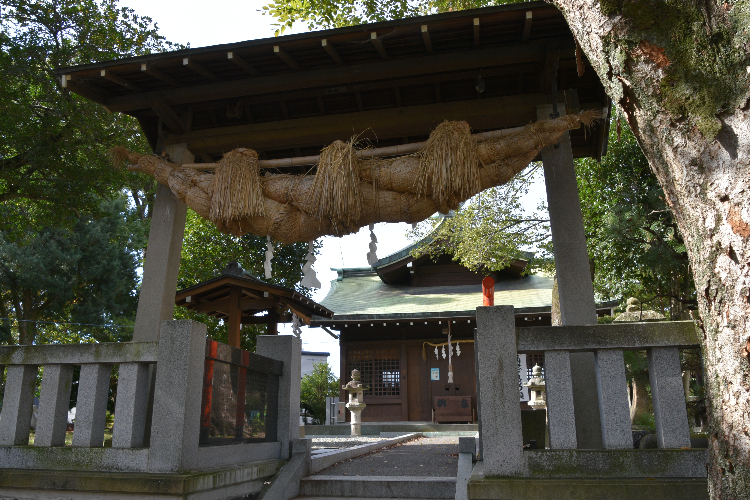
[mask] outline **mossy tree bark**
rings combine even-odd
[[[748,77],[750,73],[750,6],[747,0],[709,0],[694,2],[667,0],[553,0],[564,13],[575,36],[622,114],[626,117],[660,183],[685,240],[698,293],[703,343],[706,388],[709,398],[710,457],[709,490],[712,499],[750,498],[750,368],[747,355],[750,348],[750,110]]]

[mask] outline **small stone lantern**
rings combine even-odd
[[[347,409],[351,412],[351,436],[361,436],[361,413],[366,406],[363,400],[363,391],[368,388],[363,386],[360,381],[360,370],[354,369],[351,375],[352,380],[342,387],[345,390],[349,392],[349,401],[346,405]]]
[[[533,409],[542,409],[546,408],[545,389],[546,384],[542,372],[542,368],[537,363],[532,369],[532,376],[527,383],[522,384],[530,390],[530,398],[528,405]]]

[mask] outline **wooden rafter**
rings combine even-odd
[[[208,79],[214,81],[219,81],[219,79],[214,73],[210,71],[200,64],[196,62],[191,58],[185,57],[183,60],[183,66],[185,66]]]
[[[273,47],[274,53],[292,69],[296,71],[300,69],[299,64],[280,46],[277,45]]]
[[[145,63],[140,64],[141,71],[170,85],[175,87],[178,86],[177,80],[154,67],[151,64]]]
[[[119,85],[134,91],[139,91],[140,87],[126,79],[109,70],[102,69],[100,72],[100,76]]]
[[[340,66],[344,64],[343,60],[332,44],[326,39],[321,39],[321,45],[335,63]]]
[[[233,52],[228,50],[227,55],[227,59],[234,64],[245,71],[245,72],[256,76],[260,74],[256,68]]]
[[[421,32],[423,40],[426,50],[428,53],[432,53],[433,51],[432,43],[429,32],[428,27],[428,25],[422,25],[421,28]]]

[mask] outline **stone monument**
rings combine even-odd
[[[349,399],[346,405],[347,409],[351,412],[351,436],[361,436],[361,413],[366,406],[363,399],[363,392],[366,388],[360,381],[360,373],[358,369],[353,369],[351,375],[352,380],[341,388],[349,392]]]

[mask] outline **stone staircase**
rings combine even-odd
[[[295,500],[310,500],[324,498],[334,500],[366,500],[387,499],[399,500],[414,499],[454,499],[456,494],[456,477],[385,476],[326,476],[322,475],[303,478],[300,483],[300,494]]]

